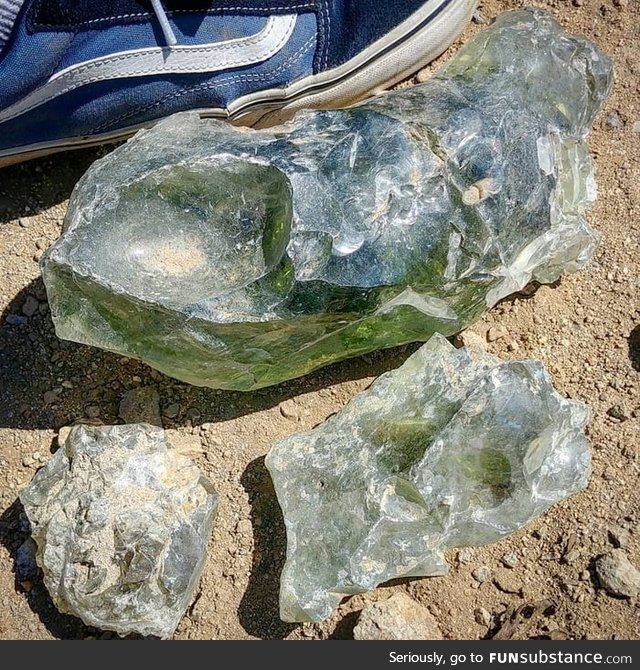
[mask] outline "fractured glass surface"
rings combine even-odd
[[[32,527],[32,536],[37,545],[36,559],[44,574],[44,582],[59,611],[80,617],[86,624],[125,635],[133,633],[163,637],[171,637],[192,599],[199,580],[218,503],[218,496],[194,463],[168,446],[162,429],[143,424],[105,427],[80,426],[73,429],[65,443],[19,494]]]
[[[536,9],[502,14],[495,23],[472,40],[428,83],[384,94],[350,109],[302,112],[288,125],[266,130],[242,129],[189,112],[163,121],[96,163],[75,190],[61,239],[43,257],[42,268],[58,336],[139,358],[165,373],[194,384],[245,391],[274,384],[344,358],[416,340],[425,341],[436,331],[448,336],[466,327],[496,302],[534,280],[551,283],[563,272],[581,268],[593,254],[598,239],[583,215],[596,196],[593,164],[583,141],[612,85],[611,61],[588,40],[566,34],[550,16]]]
[[[284,621],[322,621],[346,595],[368,591],[383,582],[399,577],[444,575],[448,569],[443,553],[447,548],[496,542],[523,526],[548,507],[585,487],[590,476],[590,454],[584,431],[590,412],[584,404],[562,398],[555,390],[541,362],[532,360],[503,362],[488,354],[455,348],[438,333],[397,370],[384,375],[330,419],[308,433],[294,435],[275,444],[265,459],[284,515],[287,532],[287,559],[281,576],[280,611]]]

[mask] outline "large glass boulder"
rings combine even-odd
[[[593,254],[598,238],[583,216],[596,194],[593,165],[584,140],[612,85],[611,61],[589,41],[569,35],[542,10],[522,10],[504,14],[471,41],[427,83],[387,93],[345,110],[303,112],[286,125],[266,130],[249,130],[187,112],[165,120],[94,164],[73,194],[62,237],[43,257],[42,268],[58,336],[144,360],[164,373],[197,385],[248,391],[294,378],[326,364],[380,348],[428,339],[435,331],[449,336],[466,327],[496,302],[532,281],[549,282],[584,265]]]

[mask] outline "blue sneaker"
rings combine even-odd
[[[0,0],[0,166],[58,151],[120,139],[175,112],[196,108],[205,116],[227,118],[249,126],[279,123],[302,107],[342,107],[402,80],[440,54],[465,27],[477,0],[112,0]]]

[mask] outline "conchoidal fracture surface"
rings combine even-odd
[[[435,331],[450,336],[468,325],[499,300],[533,280],[549,282],[586,264],[598,241],[583,214],[596,195],[593,167],[583,140],[611,87],[612,69],[608,58],[586,39],[567,35],[548,15],[535,9],[507,13],[465,46],[435,77],[423,85],[388,93],[348,110],[303,112],[289,124],[269,130],[250,131],[190,114],[176,116],[145,132],[94,165],[74,192],[63,235],[43,258],[42,267],[58,336],[142,359],[163,372],[193,384],[247,391],[301,375],[322,365],[376,349],[429,338]]]
[[[274,445],[266,459],[284,515],[287,532],[287,559],[281,578],[280,601],[281,617],[287,621],[319,621],[329,616],[345,595],[363,592],[393,578],[445,574],[448,569],[443,553],[446,548],[495,542],[525,525],[550,505],[586,487],[590,472],[589,448],[583,432],[590,413],[584,404],[562,398],[555,390],[540,361],[502,362],[490,355],[456,349],[437,333],[399,369],[384,375],[336,415],[309,433],[293,435]]]

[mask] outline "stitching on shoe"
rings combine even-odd
[[[195,54],[221,51],[236,48],[241,48],[249,44],[255,45],[265,40],[275,29],[277,25],[273,23],[266,32],[261,32],[250,38],[244,39],[241,44],[227,45],[220,45],[209,47],[195,47],[189,51]],[[95,76],[80,82],[75,82],[39,102],[38,106],[43,105],[58,97],[62,96],[81,87],[109,79],[109,77]],[[89,63],[73,70],[70,74],[75,76],[96,67],[126,61],[136,58],[138,54],[129,54],[102,60],[98,63]],[[270,51],[277,53],[280,49],[291,37],[291,32],[287,31],[278,42]],[[129,72],[127,77],[133,77],[154,73],[153,69],[146,68]],[[172,68],[177,72],[192,72],[189,66],[177,67]],[[229,66],[243,64],[242,60],[230,60],[224,65]],[[33,107],[19,113],[24,114],[30,112]],[[59,80],[64,80],[65,74]]]
[[[325,42],[323,46],[323,64],[326,69],[328,62],[328,52],[330,43],[331,33],[331,17],[330,12],[328,8],[328,1],[326,0],[323,3],[324,10],[326,17],[327,30]]]
[[[91,133],[94,134],[107,130],[126,120],[139,114],[143,114],[169,100],[181,97],[186,94],[202,90],[222,88],[234,83],[242,81],[268,81],[284,70],[310,48],[316,40],[312,37],[304,43],[300,49],[289,57],[275,69],[269,73],[248,75],[247,74],[224,77],[215,82],[211,82],[190,87],[168,94],[151,104],[145,107],[131,111],[96,127]]]
[[[240,38],[242,43],[226,44],[222,43],[206,47],[200,47],[194,46],[189,48],[189,53],[195,54],[229,50],[242,48],[243,46],[250,45],[254,46],[265,40],[279,26],[272,24],[265,32],[261,31],[253,36],[245,38]],[[105,58],[97,62],[88,63],[72,70],[74,75],[82,73],[97,67],[137,58],[138,54],[152,53],[156,51],[158,47],[139,50],[134,54],[126,54],[109,58]],[[286,36],[276,45],[279,49],[286,40]],[[147,70],[142,70],[131,73],[134,74],[142,74]],[[64,78],[64,74],[60,79]]]
[[[192,10],[175,10],[166,13],[169,16],[191,14],[203,14],[209,16],[221,15],[224,12],[240,11],[273,12],[277,11],[284,13],[291,10],[306,9],[317,9],[315,2],[307,2],[284,8],[280,7],[220,7],[206,11]],[[49,28],[59,28],[69,32],[88,26],[113,21],[134,18],[152,18],[154,14],[147,12],[140,12],[95,19],[63,27],[55,24],[37,23],[35,24]]]

